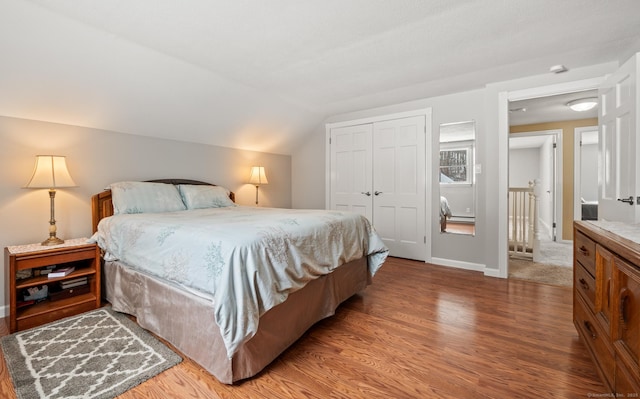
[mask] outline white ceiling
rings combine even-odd
[[[0,0],[0,115],[39,120],[239,148],[287,154],[330,115],[484,87],[487,83],[546,73],[551,65],[560,64],[573,68],[618,60],[640,49],[640,0],[551,0],[269,0]]]

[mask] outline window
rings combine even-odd
[[[460,147],[459,144],[455,147],[442,149],[440,151],[440,183],[445,184],[472,184],[471,161],[472,156],[471,147]]]

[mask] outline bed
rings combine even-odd
[[[299,338],[316,322],[333,314],[340,303],[364,289],[384,262],[389,252],[365,217],[347,212],[288,210],[236,206],[233,193],[209,183],[180,179],[166,179],[147,182],[121,182],[92,197],[93,241],[97,242],[104,254],[104,293],[114,310],[135,316],[140,325],[166,340],[221,381],[230,384],[256,375]],[[139,200],[139,187],[161,189],[163,194],[144,194],[145,200]],[[178,192],[185,209],[174,209],[174,189]],[[210,197],[199,195],[216,190],[212,207]]]
[[[452,213],[450,209],[448,201],[444,196],[440,196],[440,212],[439,212],[441,232],[446,232],[447,224],[447,218],[451,218],[452,217]]]

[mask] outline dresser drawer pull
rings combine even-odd
[[[579,250],[583,255],[588,256],[589,256],[589,251],[583,244],[579,249]]]
[[[584,278],[580,278],[580,280],[579,281],[582,287],[585,291],[588,291],[590,288],[588,284]]]
[[[592,339],[597,339],[597,336],[594,330],[592,325],[589,321],[585,320],[583,323],[586,329],[591,335]]]
[[[628,290],[625,286],[620,292],[619,299],[619,317],[624,329],[627,329],[626,306],[626,299],[628,298],[629,294]]]

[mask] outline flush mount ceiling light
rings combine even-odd
[[[567,72],[568,70],[564,65],[560,64],[552,66],[551,66],[549,70],[552,74],[553,73],[557,74]]]
[[[528,108],[522,107],[520,108],[509,109],[509,112],[526,112]]]
[[[593,109],[598,103],[598,99],[595,97],[589,97],[591,98],[586,98],[574,100],[567,103],[566,105],[575,111],[580,112],[587,111]]]

